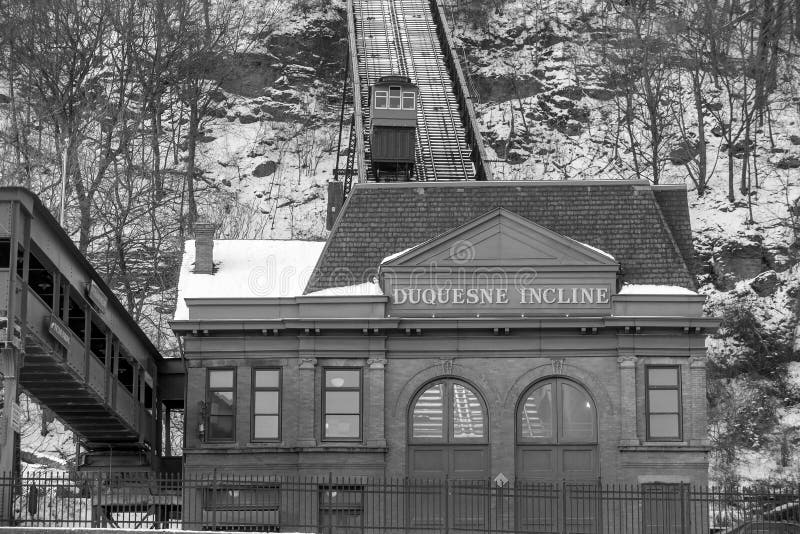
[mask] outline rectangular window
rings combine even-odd
[[[325,368],[323,372],[323,439],[356,440],[361,439],[361,373],[359,369],[343,369]]]
[[[82,300],[72,296],[78,294],[74,288],[70,288],[70,292],[67,324],[70,329],[81,341],[83,343],[85,342],[86,326],[85,322],[86,316],[85,312],[86,306]]]
[[[204,509],[209,510],[278,510],[280,502],[279,486],[270,484],[256,487],[222,483],[218,488],[204,488]]]
[[[681,394],[679,366],[647,366],[645,370],[646,376],[647,436],[648,440],[681,440]]]
[[[11,244],[9,238],[0,238],[0,269],[9,269],[11,261]]]
[[[281,374],[279,369],[253,369],[253,421],[252,425],[253,431],[253,440],[280,440],[280,396]]]
[[[683,484],[650,483],[642,485],[642,517],[644,525],[644,533],[677,534],[688,532],[690,528],[688,511],[690,507],[688,500],[688,487]]]
[[[363,532],[363,488],[359,486],[326,486],[319,487],[319,525],[326,531],[347,533],[352,532]]]
[[[379,91],[375,90],[375,109],[387,109],[387,101],[388,95],[386,91]]]
[[[117,378],[124,388],[131,393],[133,393],[134,379],[134,366],[129,359],[125,357],[121,350],[120,352],[117,364]]]
[[[96,319],[93,314],[90,321],[90,337],[89,341],[90,345],[90,349],[92,353],[101,363],[105,364],[107,353],[107,335],[104,327]]]
[[[401,109],[401,87],[389,87],[389,109]]]
[[[402,106],[404,110],[415,110],[415,92],[403,92],[403,99]]]
[[[220,486],[212,488],[203,488],[202,530],[232,531],[245,532],[280,532],[280,487],[276,484],[269,483],[257,486],[223,482]]]
[[[235,425],[235,369],[209,369],[208,374],[208,424],[207,437],[208,441],[230,441],[234,439]]]
[[[29,264],[28,285],[43,301],[49,307],[53,306],[54,295],[55,289],[53,271],[50,269],[32,252],[29,258]]]

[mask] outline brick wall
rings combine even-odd
[[[405,477],[408,471],[407,423],[409,404],[424,385],[448,375],[464,381],[483,397],[488,413],[490,475],[515,476],[515,422],[518,402],[533,383],[548,377],[559,376],[578,382],[592,397],[597,409],[599,473],[604,482],[672,481],[677,479],[702,484],[708,479],[705,442],[696,438],[705,435],[705,395],[705,382],[696,362],[702,362],[702,335],[686,335],[677,330],[651,330],[634,336],[603,330],[599,335],[581,335],[573,330],[546,331],[530,330],[497,336],[485,331],[424,332],[421,336],[398,334],[368,336],[360,335],[281,336],[268,339],[262,336],[214,337],[186,337],[188,370],[186,466],[187,472],[226,467],[241,473],[264,472]],[[321,373],[324,366],[363,367],[363,439],[360,443],[326,442],[321,439]],[[681,372],[684,441],[676,443],[647,443],[645,438],[644,367],[649,362],[679,364]],[[232,366],[237,367],[237,418],[235,443],[200,443],[198,403],[205,399],[206,368]],[[275,443],[260,443],[251,441],[251,380],[253,367],[281,367],[283,375],[282,441]],[[635,398],[623,396],[619,356],[623,353],[635,356]],[[636,413],[635,440],[622,443],[625,413]]]

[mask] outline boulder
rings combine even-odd
[[[277,169],[277,163],[273,161],[267,161],[260,164],[254,169],[252,173],[254,177],[265,177],[273,174]]]
[[[800,136],[796,135],[790,135],[789,140],[790,138],[790,142],[794,145],[800,145]]]
[[[216,118],[225,118],[228,114],[227,110],[225,106],[217,105],[209,105],[206,110],[206,115]]]
[[[782,169],[789,169],[800,168],[800,158],[793,156],[788,156],[783,158],[776,164],[777,168]]]
[[[732,238],[714,251],[712,259],[713,265],[713,271],[716,277],[718,287],[723,290],[733,289],[738,281],[754,278],[764,270],[765,264],[760,236],[753,236],[749,237],[739,235]]]
[[[255,123],[259,121],[260,120],[257,116],[250,114],[244,114],[239,117],[239,120],[241,124],[246,124]]]
[[[685,165],[695,158],[699,153],[698,148],[699,144],[695,141],[689,140],[688,139],[680,142],[671,149],[669,156],[671,163],[675,165]]]
[[[777,274],[773,269],[762,273],[757,276],[751,281],[750,286],[759,296],[763,297],[773,295],[779,283],[779,279]]]
[[[791,253],[788,246],[781,244],[774,244],[771,246],[765,246],[763,250],[764,257],[768,266],[772,269],[779,273],[787,270],[792,267]]]

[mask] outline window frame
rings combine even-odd
[[[471,383],[456,377],[441,377],[423,384],[412,398],[407,414],[408,443],[416,445],[435,444],[454,446],[465,444],[485,444],[489,443],[490,426],[489,421],[489,412],[483,394]],[[437,384],[444,384],[443,413],[444,438],[414,437],[414,412],[417,404],[422,395]],[[454,397],[453,388],[456,384],[466,387],[479,401],[483,415],[483,437],[477,438],[461,438],[457,439],[454,437],[455,425],[453,398]]]
[[[251,374],[251,434],[251,442],[280,442],[282,438],[282,404],[283,375],[281,367],[253,367]],[[273,413],[256,413],[256,391],[277,392],[278,400],[277,412]],[[256,418],[258,415],[267,416],[277,416],[277,436],[268,438],[262,437],[256,437]],[[278,375],[278,383],[277,387],[258,387],[256,384],[256,375],[258,371],[275,371]]]
[[[401,106],[402,110],[412,111],[416,109],[416,92],[412,91],[407,91],[401,90]],[[409,97],[412,99],[412,103],[411,107],[405,107],[405,99]]]
[[[203,487],[202,506],[203,511],[254,511],[254,510],[271,512],[280,511],[281,497],[281,484],[271,482],[261,485],[250,485],[245,482],[237,484],[236,482],[224,481],[213,487]],[[218,504],[216,500],[218,495],[221,496],[228,492],[253,492],[255,497],[262,493],[265,498],[261,499],[244,499],[244,503],[223,502]],[[238,499],[240,494],[233,498]]]
[[[318,485],[318,507],[319,524],[335,528],[341,528],[345,529],[352,528],[362,531],[364,530],[365,489],[363,485],[340,485],[335,484],[331,485]],[[359,518],[359,526],[339,523],[335,521],[337,513]],[[342,491],[342,496],[358,496],[357,503],[355,499],[344,499],[345,502],[339,503],[333,502],[337,497],[335,494]]]
[[[587,388],[580,382],[568,377],[560,376],[550,376],[535,382],[525,389],[517,402],[515,413],[515,440],[518,445],[541,445],[570,446],[597,445],[599,441],[599,416],[595,399]],[[562,418],[564,417],[563,398],[561,388],[565,383],[572,387],[580,390],[589,398],[592,404],[593,417],[592,440],[571,440],[563,438],[563,423]],[[544,438],[528,437],[522,435],[522,426],[520,422],[524,407],[528,399],[534,391],[547,385],[551,386],[553,407],[551,405],[552,425],[552,436]]]
[[[60,274],[57,268],[39,247],[35,243],[31,242],[29,247],[28,256],[28,270],[26,284],[33,294],[52,311],[57,305],[56,300]],[[33,261],[37,263],[42,269],[34,269],[37,271],[41,270],[50,275],[52,285],[50,298],[48,301],[34,289],[31,283],[31,269]]]
[[[387,101],[387,109],[397,111],[401,111],[403,108],[402,104],[403,94],[403,90],[402,86],[389,86]],[[392,102],[392,92],[393,88],[397,90],[399,94],[394,98],[398,99],[398,106],[393,108],[391,104]]]
[[[344,367],[332,366],[322,368],[321,384],[322,388],[321,403],[321,435],[322,441],[331,442],[359,442],[363,441],[364,429],[364,379],[362,367]],[[327,391],[346,392],[358,391],[359,399],[358,414],[348,413],[327,413]],[[348,437],[328,436],[326,427],[327,415],[358,415],[359,420],[357,437]],[[328,371],[357,371],[359,384],[357,388],[351,387],[333,388],[329,388],[327,384],[327,375]]]
[[[207,368],[206,377],[206,401],[207,409],[205,425],[206,425],[205,434],[205,442],[217,443],[218,442],[236,442],[237,426],[237,371],[236,367],[214,367],[212,368]],[[212,427],[211,422],[212,417],[216,417],[212,413],[212,393],[216,391],[228,391],[228,388],[211,388],[210,379],[213,371],[232,371],[233,375],[231,391],[232,391],[232,415],[223,417],[232,417],[232,428],[230,437],[216,438],[211,436],[211,431]]]
[[[645,413],[646,441],[653,442],[679,442],[683,441],[683,408],[682,387],[681,366],[677,364],[659,364],[657,365],[645,365],[644,369],[645,377]],[[654,436],[651,435],[651,415],[673,415],[677,415],[678,432],[676,437]],[[677,412],[652,412],[650,404],[650,391],[677,391]],[[650,384],[650,369],[671,369],[675,371],[676,375],[676,386],[655,386]]]
[[[388,90],[380,90],[376,89],[374,92],[373,99],[374,109],[388,109],[388,102],[389,94]],[[380,93],[385,100],[386,105],[380,106],[376,103]]]

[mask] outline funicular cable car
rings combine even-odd
[[[414,171],[417,118],[417,109],[419,97],[419,88],[406,76],[398,75],[382,76],[370,89],[370,132],[371,160],[374,176],[377,181],[407,181],[412,179]]]

